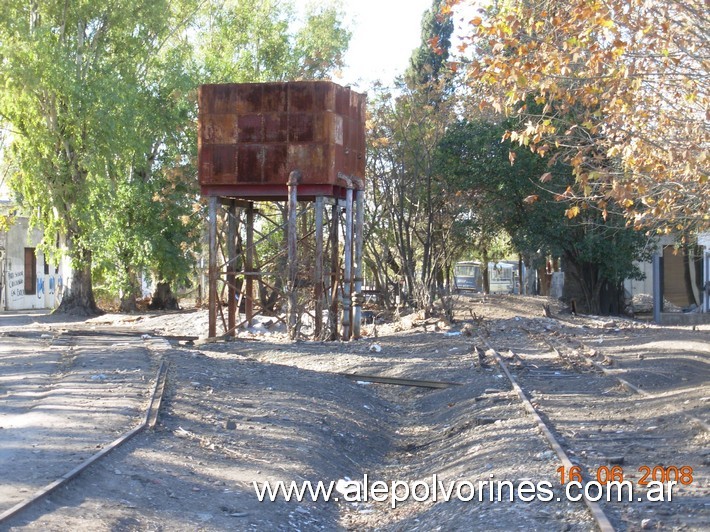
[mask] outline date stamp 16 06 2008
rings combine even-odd
[[[637,472],[641,475],[637,483],[640,486],[647,486],[652,482],[662,482],[660,483],[673,482],[685,486],[692,484],[693,480],[693,468],[690,466],[649,466],[643,465],[637,468]],[[605,466],[600,466],[593,475],[597,483],[604,484],[611,482],[624,482],[625,478],[625,471],[621,466],[616,465],[611,467]],[[565,484],[569,482],[582,482],[582,472],[580,466],[574,466],[568,469],[561,465],[557,470],[560,477],[560,483]]]
[[[650,466],[642,465],[636,469],[640,477],[636,482],[638,486],[645,489],[645,497],[633,497],[634,486],[629,479],[637,475],[626,474],[624,469],[619,464],[611,467],[601,466],[594,471],[590,472],[593,479],[584,484],[581,469],[578,465],[568,468],[561,466],[557,469],[560,481],[565,487],[568,500],[579,500],[583,497],[592,501],[599,501],[603,496],[603,491],[607,491],[607,501],[611,500],[611,492],[616,489],[617,501],[621,502],[624,498],[625,491],[628,503],[634,500],[654,502],[666,502],[672,500],[673,488],[678,485],[687,486],[693,483],[693,468],[689,466]],[[574,496],[572,488],[576,489],[579,493]]]

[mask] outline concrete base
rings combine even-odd
[[[697,325],[710,323],[710,313],[700,313],[696,312],[690,313],[680,313],[677,312],[673,313],[661,313],[660,325]]]

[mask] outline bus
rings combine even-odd
[[[455,264],[454,269],[454,286],[456,291],[468,291],[477,292],[482,291],[482,276],[480,267],[481,263],[477,261],[463,261]]]
[[[490,294],[501,293],[511,294],[514,293],[516,277],[515,272],[516,268],[512,264],[504,262],[489,262],[488,266]]]
[[[510,262],[488,262],[489,286],[491,294],[502,293],[511,294],[516,292],[517,276],[517,265]],[[457,263],[454,268],[454,284],[456,291],[468,291],[476,293],[483,291],[483,277],[481,269],[481,263],[478,261],[462,261]]]

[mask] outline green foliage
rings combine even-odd
[[[483,121],[471,122],[462,121],[451,125],[439,146],[437,157],[437,170],[446,177],[452,193],[457,196],[463,205],[462,214],[459,218],[460,232],[464,235],[461,248],[473,250],[476,257],[486,261],[488,257],[499,258],[506,252],[506,247],[491,245],[499,234],[506,231],[512,235],[512,242],[516,243],[517,233],[512,230],[526,216],[523,202],[513,200],[521,197],[529,187],[527,176],[531,175],[531,166],[539,163],[523,151],[513,167],[509,160],[509,144],[502,140],[504,129],[499,125]]]
[[[570,167],[559,163],[549,167],[546,160],[524,148],[503,139],[511,124],[481,120],[474,122],[463,121],[451,126],[441,144],[438,161],[440,170],[468,201],[471,208],[472,229],[483,234],[493,234],[502,229],[510,235],[511,243],[518,252],[529,258],[535,255],[562,257],[574,266],[588,292],[590,303],[598,296],[601,285],[606,282],[616,285],[625,279],[637,277],[639,272],[632,262],[648,258],[647,240],[644,235],[626,226],[622,209],[612,203],[606,204],[605,212],[591,205],[584,206],[576,216],[567,215],[569,204],[566,192],[575,179]],[[548,176],[542,185],[531,178],[544,174]]]
[[[211,2],[203,12],[197,23],[199,56],[203,66],[202,76],[205,82],[259,82],[301,79],[323,79],[342,64],[342,57],[350,39],[350,34],[341,23],[342,11],[335,3],[308,7],[302,26],[296,27],[293,23],[295,16],[294,3],[290,1],[266,0],[240,0],[226,3]]]
[[[0,13],[0,39],[4,61],[1,66],[5,87],[0,100],[0,112],[18,133],[9,151],[18,169],[12,183],[24,203],[32,207],[34,216],[47,230],[47,238],[54,244],[57,232],[67,233],[77,247],[87,247],[86,236],[94,226],[96,211],[92,191],[105,186],[118,157],[135,144],[134,125],[141,110],[135,105],[145,70],[156,51],[155,39],[164,29],[164,21],[177,4],[154,0],[137,7],[131,2],[100,4],[5,2]],[[135,21],[144,18],[151,23],[137,25]]]
[[[512,137],[542,155],[553,150],[573,168],[575,179],[573,190],[578,200],[580,209],[570,208],[567,215],[574,217],[585,203],[595,202],[602,211],[610,199],[626,210],[627,220],[637,228],[665,233],[703,230],[710,227],[710,181],[708,177],[708,117],[707,54],[699,52],[708,48],[708,0],[548,0],[541,2],[506,0],[481,5],[477,16],[464,18],[461,47],[468,50],[469,60],[460,64],[466,70],[468,86],[477,96],[475,103],[506,115],[513,113],[524,116],[512,133]],[[443,10],[448,13],[469,2],[449,0]],[[534,99],[537,108],[527,106]]]
[[[0,232],[7,232],[12,226],[14,224],[15,218],[14,216],[4,213],[0,213]]]
[[[0,7],[0,78],[5,82],[0,97],[0,120],[11,124],[15,134],[8,155],[15,171],[11,183],[21,204],[32,214],[32,222],[44,228],[43,252],[51,253],[61,235],[76,271],[74,287],[85,296],[78,304],[93,307],[89,269],[94,259],[96,271],[115,292],[134,293],[141,272],[151,272],[159,282],[183,280],[192,268],[200,224],[195,164],[196,146],[196,87],[203,82],[267,81],[294,78],[321,78],[340,65],[350,34],[340,24],[340,10],[333,5],[309,9],[301,26],[293,24],[294,4],[268,0],[202,1],[194,0],[117,0],[111,3],[7,0]]]
[[[434,161],[437,147],[453,114],[452,77],[443,67],[448,52],[437,53],[431,50],[431,43],[436,42],[447,49],[453,27],[450,17],[436,18],[441,3],[437,0],[423,18],[421,46],[413,53],[411,63],[404,80],[398,81],[396,98],[386,91],[377,91],[371,105],[368,136],[368,196],[372,198],[368,213],[370,234],[366,238],[366,259],[376,272],[379,286],[403,286],[412,303],[429,313],[436,296],[444,292],[446,272],[451,270],[453,229],[458,206],[447,193],[447,184],[435,170]]]
[[[325,79],[335,70],[342,66],[343,56],[351,37],[351,33],[344,27],[341,21],[343,14],[336,4],[331,5],[313,4],[308,8],[305,24],[296,32],[293,53],[296,59],[295,66],[291,74],[291,79]]]
[[[413,53],[410,59],[410,64],[405,77],[408,83],[412,86],[423,85],[438,81],[442,72],[446,70],[446,62],[449,56],[449,49],[451,45],[451,38],[454,27],[452,16],[440,14],[446,1],[442,0],[433,0],[431,9],[424,14],[422,19],[421,30],[422,43]]]

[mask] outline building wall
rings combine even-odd
[[[631,298],[636,295],[644,294],[651,295],[653,294],[653,266],[651,262],[636,262],[636,266],[645,274],[645,278],[642,280],[636,280],[628,279],[624,281],[624,287],[627,297]]]
[[[25,260],[25,248],[36,248],[42,238],[42,232],[36,229],[30,230],[27,218],[17,217],[7,233],[3,233],[0,247],[4,247],[3,258],[0,262],[0,277],[2,284],[0,288],[0,310],[21,310],[55,308],[60,303],[68,268],[64,265],[56,266],[48,263],[42,253],[35,253],[36,258],[34,271],[35,275],[35,280],[33,284],[33,293],[25,294],[25,282],[27,274]]]
[[[710,232],[706,232],[704,233],[700,233],[698,237],[698,244],[702,247],[704,256],[704,281],[705,281],[703,293],[704,301],[704,312],[710,312]]]

